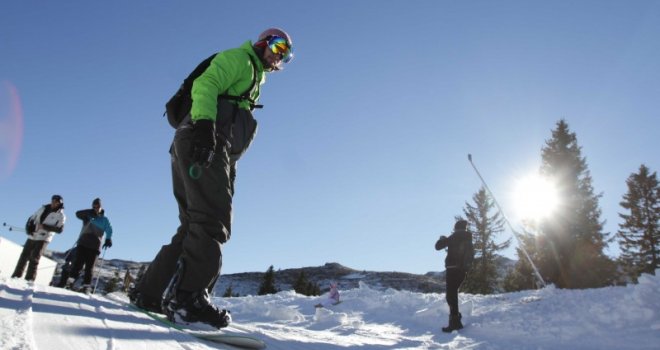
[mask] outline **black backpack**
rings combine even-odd
[[[27,221],[25,226],[25,230],[27,235],[32,235],[36,230],[36,224],[32,217],[29,217]]]
[[[474,259],[474,249],[472,241],[472,236],[471,238],[472,233],[468,231],[466,235],[470,235],[468,240],[467,237],[460,242],[458,247],[460,254],[457,255],[460,257],[458,262],[462,268],[466,271],[470,270]]]
[[[189,112],[192,106],[192,100],[191,93],[193,82],[198,77],[209,67],[211,62],[218,53],[212,55],[200,63],[188,76],[177,91],[168,101],[165,106],[166,109],[164,115],[166,115],[169,123],[175,130],[179,126]],[[224,94],[217,97],[231,100],[240,101],[245,100],[249,101],[252,109],[257,108],[263,108],[263,105],[256,105],[250,97],[250,95],[256,84],[258,72],[257,71],[257,66],[252,56],[248,55],[251,61],[253,69],[253,80],[251,85],[244,93],[239,96],[233,96]]]

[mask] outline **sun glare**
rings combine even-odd
[[[515,205],[519,216],[523,219],[539,220],[547,217],[552,214],[558,203],[558,196],[555,185],[547,179],[538,175],[534,175],[522,179],[518,184],[515,193]]]

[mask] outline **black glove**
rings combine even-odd
[[[435,249],[438,250],[440,250],[446,248],[448,244],[447,245],[447,240],[448,238],[446,236],[442,235],[438,240],[435,245]]]
[[[196,121],[193,125],[192,156],[192,162],[204,167],[208,167],[212,162],[215,152],[216,141],[215,138],[215,122],[207,119],[203,119]]]
[[[112,240],[108,238],[108,239],[105,240],[105,242],[102,247],[104,249],[112,247]]]

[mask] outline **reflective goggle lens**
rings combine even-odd
[[[274,36],[268,40],[268,45],[271,51],[275,54],[281,55],[283,63],[288,63],[293,58],[293,54],[292,49],[289,45],[285,39],[277,36]]]

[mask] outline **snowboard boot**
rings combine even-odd
[[[69,271],[70,273],[71,268],[70,267],[66,268],[66,264],[65,267],[62,268],[60,278],[57,284],[55,284],[55,286],[61,288],[65,288],[67,282],[70,276]]]
[[[161,298],[153,297],[140,292],[135,288],[129,292],[129,297],[131,304],[143,310],[156,313],[163,313],[161,306]]]
[[[26,281],[34,281],[36,278],[36,268],[38,267],[30,265],[27,270],[25,278]]]
[[[231,316],[228,310],[220,310],[214,305],[210,301],[206,290],[198,292],[190,292],[181,290],[177,290],[170,300],[164,302],[163,310],[169,320],[173,322],[194,323],[200,322],[211,326],[217,329],[227,327],[231,321]]]
[[[92,290],[92,288],[90,284],[84,284],[78,291],[81,293],[88,295],[91,294]]]
[[[458,315],[449,315],[449,324],[447,327],[443,327],[442,330],[443,332],[450,333],[455,330],[463,329],[463,325],[461,321],[462,317],[463,316],[459,313]]]
[[[75,278],[71,277],[69,277],[66,281],[64,285],[64,289],[73,290],[73,289],[75,282]]]

